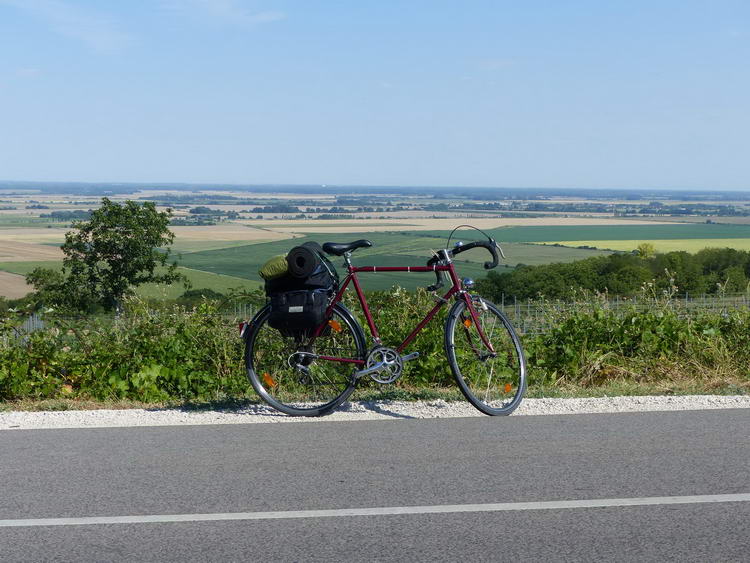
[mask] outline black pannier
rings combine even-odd
[[[301,335],[314,329],[322,324],[325,319],[325,313],[329,300],[329,291],[322,289],[310,290],[290,291],[272,294],[270,300],[271,309],[268,322],[271,327],[276,329],[286,336],[292,336]]]
[[[285,336],[301,336],[321,325],[325,320],[325,313],[331,298],[338,289],[338,276],[333,265],[323,254],[320,245],[312,241],[291,249],[286,258],[289,270],[283,275],[265,281],[265,291],[270,300],[269,326],[278,330]]]

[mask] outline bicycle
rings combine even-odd
[[[261,309],[250,322],[240,326],[245,342],[245,361],[248,377],[254,389],[265,402],[281,412],[294,416],[321,416],[329,413],[346,401],[362,378],[368,377],[380,384],[394,383],[402,374],[405,362],[415,360],[420,353],[401,354],[419,333],[452,298],[455,302],[448,313],[444,331],[444,348],[453,375],[466,400],[486,415],[508,415],[519,406],[526,388],[526,366],[521,343],[510,321],[492,302],[470,292],[475,283],[467,277],[459,281],[453,260],[456,255],[479,247],[490,252],[493,261],[484,263],[485,270],[495,268],[504,254],[498,244],[486,234],[488,240],[456,245],[439,251],[423,266],[386,267],[354,266],[351,261],[352,253],[358,249],[373,246],[369,240],[359,240],[348,243],[326,243],[321,246],[326,254],[344,258],[347,275],[328,305],[324,322],[309,334],[286,337],[268,325],[270,304]],[[383,345],[357,275],[376,272],[435,272],[437,282],[427,288],[437,298],[437,303],[396,348]],[[353,286],[373,341],[370,348],[361,325],[341,300],[349,285]],[[442,297],[436,292],[445,285],[445,276],[451,282],[450,287]],[[448,238],[448,247],[454,232]]]

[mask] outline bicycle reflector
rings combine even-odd
[[[469,318],[467,318],[463,320],[463,323],[466,328],[470,328],[472,325],[472,320]]]
[[[265,383],[270,387],[274,388],[277,384],[270,374],[268,372],[264,372],[262,376]]]
[[[336,320],[332,319],[328,321],[328,325],[337,333],[342,331],[342,327],[340,323]]]

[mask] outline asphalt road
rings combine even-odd
[[[494,418],[336,422],[316,424],[278,424],[49,430],[10,430],[0,432],[0,561],[157,561],[446,560],[611,560],[748,561],[750,557],[750,502],[739,497],[750,492],[750,410],[732,410]],[[483,511],[488,503],[722,495],[733,495],[735,502],[666,502],[640,506],[564,507],[522,510]],[[176,515],[192,521],[50,525],[47,519],[133,516]],[[304,510],[387,508],[380,515],[311,515]],[[399,509],[417,506],[440,512],[398,515]],[[256,513],[289,511],[272,520]],[[241,519],[216,522],[216,514]]]

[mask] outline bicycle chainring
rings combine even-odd
[[[375,346],[368,354],[366,362],[366,368],[371,368],[382,363],[382,368],[378,371],[369,375],[371,379],[378,383],[385,384],[393,383],[402,375],[403,369],[403,361],[400,354],[394,349],[383,346]]]

